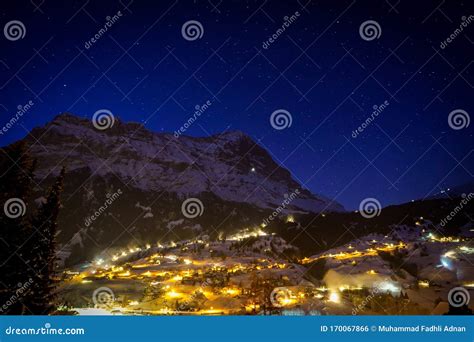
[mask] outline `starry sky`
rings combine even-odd
[[[474,11],[472,1],[357,1],[183,1],[61,1],[19,0],[1,4],[0,23],[2,28],[14,19],[25,26],[24,38],[8,40],[4,31],[0,38],[0,126],[4,126],[21,106],[31,101],[35,104],[9,129],[0,136],[0,147],[25,137],[33,127],[44,125],[58,114],[66,111],[90,119],[98,109],[107,109],[122,120],[144,123],[148,129],[158,132],[175,132],[192,116],[196,107],[210,101],[211,105],[184,134],[195,136],[205,136],[229,130],[240,130],[248,134],[270,152],[276,162],[290,170],[296,180],[312,191],[337,200],[348,209],[356,209],[363,198],[374,197],[384,206],[427,197],[444,189],[472,181],[474,171],[473,124],[458,130],[450,127],[448,117],[453,110],[462,110],[468,115],[474,113],[472,102],[474,79],[473,71],[474,19],[442,49],[441,45]],[[291,116],[291,126],[276,130],[269,120],[275,110],[286,110]],[[181,27],[190,20],[199,22],[202,27],[197,39],[184,39]],[[119,10],[122,16],[95,42],[86,48],[86,44]],[[380,28],[375,36],[362,38],[359,28],[368,20],[376,22]],[[354,133],[378,106],[386,102],[388,106],[355,138]],[[277,31],[297,12],[298,16],[278,35]],[[275,33],[277,38],[271,44],[263,44]]]

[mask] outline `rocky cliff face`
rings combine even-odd
[[[242,132],[234,131],[203,138],[181,136],[177,138],[171,134],[151,132],[138,123],[126,123],[116,120],[113,127],[102,131],[95,128],[89,120],[69,114],[61,114],[45,126],[33,129],[30,135],[26,138],[33,156],[39,162],[35,173],[38,189],[47,186],[63,165],[67,168],[59,241],[70,246],[101,248],[127,241],[173,239],[187,237],[205,232],[212,234],[241,228],[245,225],[257,224],[286,201],[282,214],[344,210],[340,204],[301,188],[288,171],[275,163],[267,151]],[[192,220],[182,216],[181,205],[184,200],[191,197],[200,199],[204,206],[203,214]],[[179,221],[170,230],[169,223]],[[91,215],[99,216],[93,220],[89,219]]]

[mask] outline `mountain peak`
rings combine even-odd
[[[175,138],[166,133],[151,132],[139,123],[125,123],[115,118],[112,126],[106,129],[101,129],[89,119],[76,116],[70,113],[62,113],[54,118],[47,126],[33,130],[33,138],[25,138],[31,144],[33,154],[38,160],[37,176],[41,179],[50,175],[60,160],[66,166],[70,174],[85,173],[89,177],[106,181],[112,177],[117,178],[127,185],[145,193],[163,191],[183,196],[211,193],[224,201],[245,203],[261,208],[275,209],[280,206],[287,196],[297,189],[301,192],[286,209],[290,211],[301,212],[338,211],[344,210],[342,206],[323,197],[314,195],[302,188],[292,177],[290,172],[276,163],[268,152],[243,131],[234,130],[201,138],[186,136]],[[36,139],[40,139],[40,144],[35,144]]]

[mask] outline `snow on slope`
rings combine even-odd
[[[92,175],[105,178],[115,176],[127,185],[146,192],[163,190],[176,193],[183,198],[193,196],[197,197],[201,192],[211,192],[225,201],[245,202],[264,208],[276,209],[287,197],[298,188],[301,194],[289,204],[287,211],[344,211],[343,206],[322,196],[316,196],[304,189],[292,178],[290,173],[276,164],[267,152],[244,133],[237,131],[228,132],[210,137],[198,138],[186,136],[175,137],[171,134],[150,132],[138,123],[124,123],[116,119],[114,126],[104,131],[96,130],[90,121],[70,114],[61,114],[45,127],[34,129],[31,134],[42,143],[37,145],[31,139],[33,155],[38,159],[39,164],[36,176],[41,179],[51,174],[59,172],[58,163],[67,165],[68,173],[85,170]]]

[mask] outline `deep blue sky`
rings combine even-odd
[[[462,22],[462,17],[474,14],[473,1],[402,1],[395,6],[396,0],[373,2],[353,1],[274,1],[262,2],[230,1],[121,1],[48,1],[44,2],[16,1],[3,2],[0,11],[1,28],[12,19],[22,21],[26,28],[25,38],[12,42],[0,35],[0,127],[9,121],[18,106],[32,100],[35,104],[22,120],[0,138],[1,147],[24,137],[31,128],[46,123],[59,113],[66,111],[90,118],[97,109],[106,108],[125,121],[146,122],[146,126],[153,131],[175,132],[192,114],[193,108],[210,100],[213,104],[186,133],[197,136],[219,133],[228,128],[242,130],[256,139],[301,182],[314,192],[336,199],[348,208],[356,208],[365,197],[376,197],[384,206],[423,197],[471,180],[474,173],[473,124],[463,130],[452,130],[448,124],[448,113],[459,108],[473,115],[474,21],[443,50],[439,46]],[[271,113],[280,108],[290,111],[293,120],[290,128],[277,131],[268,123]],[[203,38],[188,42],[181,36],[181,27],[187,20],[198,20],[204,28]],[[359,26],[366,20],[376,20],[383,30],[379,39],[364,41],[359,34]],[[379,105],[385,101],[391,103],[356,139],[351,137],[352,132],[370,115],[373,105]],[[124,16],[88,50],[83,45],[120,9]],[[261,44],[283,24],[285,16],[293,15],[298,10],[301,16],[266,50]]]

